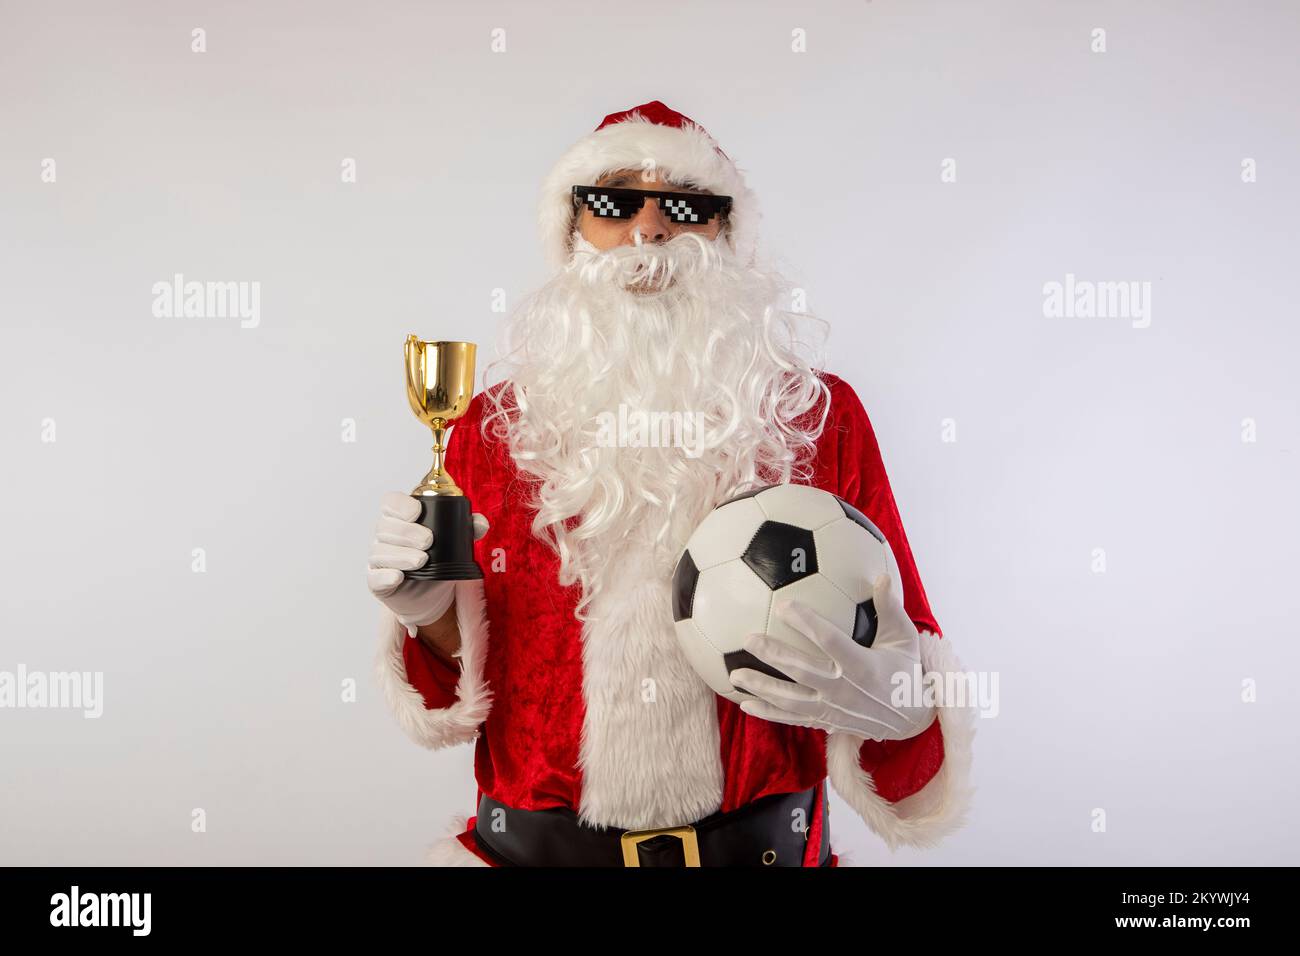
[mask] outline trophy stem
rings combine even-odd
[[[446,450],[447,419],[435,418],[429,424],[435,440],[432,449],[434,456],[434,464],[421,483],[412,492],[412,496],[423,497],[446,496],[462,496],[463,492],[445,470],[444,466]]]
[[[445,438],[447,431],[445,419],[434,419],[431,428],[434,442],[432,449],[434,456],[434,469],[439,473],[443,472],[446,448]]]

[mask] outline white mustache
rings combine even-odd
[[[679,278],[687,278],[721,269],[728,264],[721,240],[713,242],[693,233],[683,233],[664,243],[641,243],[631,246],[619,246],[604,252],[576,245],[568,270],[575,270],[583,285],[601,287],[634,287],[638,290],[664,290]]]

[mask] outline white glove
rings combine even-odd
[[[413,635],[418,627],[434,623],[447,612],[454,600],[455,582],[407,580],[402,572],[421,568],[428,560],[427,549],[433,544],[433,531],[417,523],[421,510],[421,503],[411,495],[391,491],[383,496],[380,517],[370,551],[367,577],[370,590]],[[475,542],[487,533],[490,525],[484,515],[476,513],[472,515]]]
[[[824,654],[805,653],[764,634],[751,634],[744,643],[745,649],[791,678],[794,684],[746,667],[730,672],[734,686],[760,699],[741,702],[742,711],[775,722],[852,734],[872,740],[906,739],[922,733],[932,722],[936,712],[923,693],[908,694],[915,706],[895,706],[890,701],[895,673],[904,673],[911,682],[921,666],[919,632],[908,617],[887,573],[881,575],[873,583],[873,603],[879,619],[877,633],[870,649],[857,644],[851,636],[800,601],[781,602],[774,610],[792,627],[813,642]]]

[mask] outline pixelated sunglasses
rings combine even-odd
[[[657,197],[659,207],[671,222],[686,224],[706,224],[716,216],[726,219],[732,203],[730,196],[576,185],[572,187],[575,203],[582,202],[598,218],[631,220],[638,214],[647,198]]]

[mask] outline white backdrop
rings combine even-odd
[[[627,4],[618,15],[581,3],[0,3],[0,7],[0,435],[3,451],[0,671],[103,671],[103,713],[0,708],[0,863],[410,863],[475,796],[471,747],[431,755],[409,743],[385,709],[371,676],[378,610],[363,585],[365,556],[381,492],[413,486],[427,467],[428,435],[406,409],[399,358],[406,333],[492,343],[504,316],[491,310],[495,289],[512,305],[546,276],[535,230],[537,187],[559,152],[609,113],[657,98],[704,124],[748,173],[765,209],[764,244],[832,326],[830,368],[853,383],[871,415],[934,613],[967,667],[999,674],[1000,713],[978,723],[972,822],[936,850],[890,852],[834,797],[834,839],[861,864],[1296,863],[1297,484],[1296,255],[1300,168],[1296,3],[906,2]],[[153,284],[185,278],[260,283],[260,320],[156,318]],[[1078,281],[1150,283],[1148,318],[1045,316],[1044,285]]]

